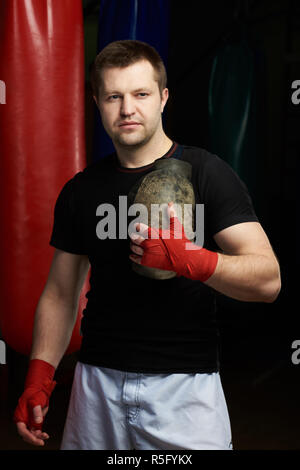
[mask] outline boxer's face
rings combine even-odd
[[[162,124],[161,115],[168,98],[168,90],[164,89],[161,94],[155,77],[155,73],[151,64],[147,60],[142,60],[124,68],[107,68],[102,71],[102,85],[99,94],[98,100],[95,99],[100,111],[103,125],[106,131],[116,146],[127,147],[133,146],[138,147],[143,145],[149,141],[154,135],[162,130]]]

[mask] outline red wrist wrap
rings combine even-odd
[[[166,270],[175,271],[178,276],[184,276],[191,279],[205,282],[214,272],[216,268],[218,259],[218,254],[200,247],[194,244],[186,237],[183,227],[177,217],[170,217],[170,230],[148,228],[148,237],[140,244],[144,251],[140,264],[150,267]]]
[[[35,406],[39,405],[43,408],[48,407],[51,394],[57,383],[53,379],[55,372],[55,368],[50,364],[42,360],[34,359],[29,362],[29,367],[25,382],[25,389],[18,402],[13,418],[14,422],[24,422],[29,428],[42,429],[42,422],[37,424],[34,420],[33,411],[32,411]]]

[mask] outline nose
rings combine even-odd
[[[121,111],[121,115],[125,117],[132,116],[135,112],[134,103],[132,97],[129,95],[123,95],[122,103],[120,113]]]

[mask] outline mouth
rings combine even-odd
[[[132,121],[128,122],[123,122],[120,124],[119,125],[120,128],[125,129],[133,129],[141,125],[140,123]]]

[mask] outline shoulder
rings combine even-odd
[[[239,179],[238,175],[228,163],[217,155],[203,148],[194,146],[182,145],[181,146],[182,151],[181,156],[182,160],[188,161],[196,172],[203,177],[207,177],[209,179],[216,179],[216,181],[220,179],[226,177]]]
[[[97,161],[91,163],[81,172],[74,176],[81,175],[77,178],[82,181],[88,180],[91,180],[100,175],[106,174],[111,171],[115,168],[115,154],[110,154],[109,156],[103,157]]]
[[[63,184],[57,198],[57,204],[67,203],[72,206],[76,205],[78,201],[83,200],[91,188],[93,188],[97,185],[101,184],[101,181],[106,181],[109,173],[114,167],[114,160],[112,155],[105,157],[100,160],[87,165],[84,169],[76,173]]]
[[[191,163],[204,165],[205,167],[212,168],[216,166],[221,166],[231,168],[228,163],[221,158],[215,154],[201,147],[184,145],[180,145],[182,149],[182,159],[186,159],[191,161]]]
[[[97,161],[89,164],[82,170],[73,175],[66,183],[65,186],[74,189],[80,189],[80,188],[90,184],[95,180],[99,180],[99,176],[105,177],[106,175],[114,169],[114,154],[104,157]]]

